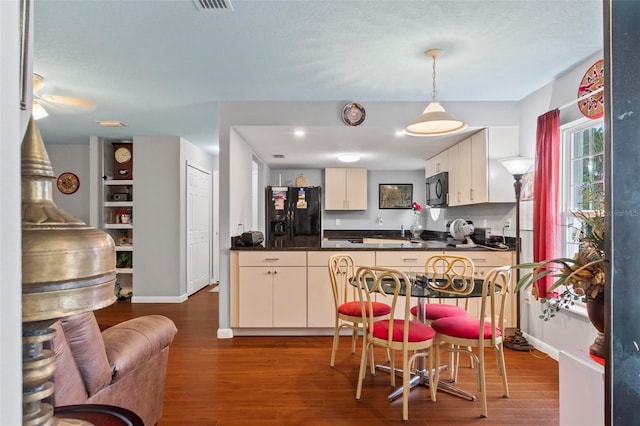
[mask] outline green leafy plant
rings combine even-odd
[[[531,270],[520,278],[516,286],[516,291],[532,288],[532,293],[537,299],[539,296],[538,282],[543,278],[549,276],[553,277],[553,283],[546,291],[551,295],[541,299],[544,306],[540,318],[547,320],[552,319],[560,309],[571,306],[578,300],[587,300],[594,299],[601,293],[605,292],[605,221],[604,198],[602,186],[584,188],[582,192],[585,209],[571,212],[579,220],[580,228],[575,227],[575,238],[579,248],[573,258],[556,258],[536,262],[514,265],[514,268]]]

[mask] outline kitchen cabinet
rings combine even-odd
[[[474,276],[479,279],[484,279],[487,272],[496,267],[508,265],[513,265],[515,262],[515,253],[511,251],[505,252],[473,251],[453,251],[443,253],[446,255],[461,255],[469,257],[474,262]],[[512,293],[505,307],[505,327],[514,329],[517,325],[516,311],[517,295]],[[480,310],[480,299],[471,298],[469,302],[468,312],[471,317],[478,317]],[[511,290],[515,285],[515,272],[512,275]]]
[[[449,207],[454,206],[484,203],[495,203],[514,202],[513,178],[500,163],[498,159],[517,156],[519,152],[518,141],[518,128],[514,127],[497,128],[492,127],[483,129],[448,149],[449,193]]]
[[[325,210],[367,210],[367,168],[325,168]]]
[[[429,177],[442,172],[448,172],[449,154],[448,149],[442,152],[431,158],[426,161],[425,177]]]
[[[311,328],[314,327],[334,327],[335,323],[335,305],[330,280],[328,265],[329,258],[333,255],[338,254],[342,254],[349,255],[353,257],[356,268],[361,265],[375,265],[375,253],[371,251],[356,251],[352,252],[330,251],[310,251],[307,255],[307,274],[308,278],[307,287],[308,300],[307,301],[307,326]]]
[[[271,252],[261,251],[259,252],[242,252],[238,258],[238,326],[246,328],[288,328],[307,327],[307,279],[306,252],[287,252],[277,251]]]

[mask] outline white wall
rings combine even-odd
[[[19,69],[17,60],[20,54],[19,0],[2,0],[0,4],[0,80],[0,158],[0,286],[2,293],[0,300],[0,340],[2,347],[0,354],[0,425],[22,425],[22,385],[21,304],[21,218],[20,165],[20,146],[26,127],[29,111],[20,113],[19,108]],[[31,75],[31,60],[27,66],[27,75]],[[31,93],[30,82],[26,92]]]
[[[56,177],[65,172],[73,172],[78,176],[80,184],[78,191],[73,194],[67,195],[60,192],[54,184],[53,193],[53,200],[56,205],[71,214],[77,217],[88,225],[90,221],[90,213],[89,194],[91,188],[89,184],[90,180],[90,168],[89,153],[90,149],[89,145],[47,144],[44,140],[46,149]]]
[[[603,51],[595,53],[555,80],[522,100],[520,108],[520,132],[521,152],[525,155],[534,156],[537,121],[537,117],[555,108],[562,107],[575,100],[577,96],[578,86],[586,70],[599,59],[603,58]],[[535,342],[539,341],[549,346],[548,351],[557,358],[556,350],[571,349],[577,346],[584,347],[589,345],[595,336],[595,330],[584,315],[566,311],[560,312],[553,320],[545,322],[538,318],[542,306],[534,300],[530,302],[523,302],[521,312],[521,330]],[[522,262],[532,261],[532,247],[533,243],[530,222],[533,206],[533,202],[524,202],[521,211],[524,225],[522,230],[523,244]],[[565,124],[582,116],[575,103],[561,110],[560,118],[561,124]],[[523,299],[531,299],[522,295]]]

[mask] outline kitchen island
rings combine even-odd
[[[480,247],[469,248],[449,247],[444,241],[378,240],[372,241],[355,242],[347,240],[323,240],[320,247],[266,249],[262,247],[233,247],[230,252],[230,303],[231,325],[235,335],[329,335],[333,333],[334,321],[334,305],[328,269],[328,259],[335,254],[349,254],[354,258],[356,265],[372,265],[397,268],[406,272],[423,272],[426,260],[432,255],[441,254],[463,255],[471,258],[475,266],[475,275],[482,279],[486,272],[494,267],[513,264],[515,260],[515,250],[492,250]],[[516,327],[516,298],[513,294],[506,308],[506,328]],[[478,315],[480,301],[470,300],[470,316]],[[397,312],[401,312],[402,306],[397,306]],[[409,302],[416,305],[416,299]]]

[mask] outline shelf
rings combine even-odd
[[[116,251],[128,251],[132,252],[133,250],[133,245],[116,245],[115,247]]]
[[[133,272],[133,268],[116,268],[116,273],[119,274],[132,274]]]
[[[104,224],[104,229],[133,229],[133,225],[131,224]]]
[[[133,180],[116,180],[110,179],[112,180],[108,180],[104,181],[104,184],[110,186],[126,186],[133,185]]]
[[[104,207],[133,207],[133,201],[107,201],[109,202],[104,202]]]

